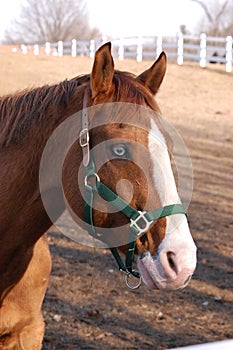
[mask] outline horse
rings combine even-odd
[[[193,274],[196,264],[196,247],[190,232],[185,208],[181,204],[171,166],[172,141],[161,120],[159,107],[154,98],[164,78],[167,64],[166,56],[163,51],[151,67],[138,76],[125,72],[115,70],[110,43],[105,43],[96,52],[91,73],[73,78],[54,85],[47,85],[5,96],[0,99],[0,196],[1,200],[0,221],[0,252],[0,345],[0,349],[41,350],[45,328],[41,310],[51,270],[51,258],[46,237],[46,233],[68,206],[73,216],[81,220],[85,232],[109,247],[121,270],[125,273],[128,286],[133,289],[132,278],[142,282],[150,289],[174,290],[185,287]],[[58,181],[56,171],[43,182],[43,171],[56,169],[56,159],[64,150],[62,141],[55,142],[55,156],[45,157],[52,152],[48,145],[55,131],[75,115],[75,127],[64,127],[63,136],[74,132],[75,137],[63,155],[62,164]],[[104,107],[112,106],[111,114],[103,112]],[[135,255],[137,259],[137,272],[132,267]],[[126,262],[120,258],[126,254]],[[102,145],[101,151],[97,150]]]

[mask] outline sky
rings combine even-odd
[[[193,31],[203,13],[203,11],[199,5],[189,0],[119,0],[115,1],[107,0],[88,0],[88,6],[90,10],[89,14],[90,22],[100,28],[104,34],[108,35],[109,31],[113,37],[143,35],[156,35],[160,34],[167,35],[175,35],[179,30],[180,25],[184,24]],[[104,8],[106,12],[103,11]]]
[[[90,24],[99,28],[103,35],[109,36],[116,38],[128,36],[149,35],[175,35],[179,30],[179,26],[182,24],[186,25],[188,29],[194,32],[203,12],[200,6],[190,0],[86,0],[87,7],[89,14]],[[16,17],[19,12],[20,4],[24,0],[0,0],[0,40],[3,36],[4,30],[8,25],[10,20]]]

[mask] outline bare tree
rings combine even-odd
[[[207,28],[204,28],[208,35],[219,36],[232,35],[233,23],[233,19],[232,15],[233,9],[233,0],[210,1],[208,0],[190,0],[201,6],[203,10],[208,21]]]
[[[19,18],[13,21],[5,32],[5,38],[4,42],[9,43],[43,43],[47,41],[54,42],[61,40],[65,41],[73,39],[88,40],[97,38],[101,35],[98,29],[90,27],[88,16],[84,0],[25,0],[23,5],[21,7]]]

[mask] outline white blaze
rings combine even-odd
[[[149,134],[149,149],[153,165],[153,178],[156,191],[160,199],[162,208],[163,206],[181,203],[177,190],[169,155],[165,139],[155,122],[151,119],[151,130]],[[192,265],[196,264],[194,257],[196,253],[196,249],[191,235],[186,217],[182,214],[177,214],[166,217],[166,232],[165,237],[159,247],[159,253],[163,248],[167,251],[183,250],[190,253],[190,256],[185,254],[188,265]]]
[[[162,207],[163,206],[177,203],[181,203],[177,192],[174,176],[171,166],[170,159],[165,139],[163,135],[157,126],[153,119],[151,120],[151,130],[149,136],[149,147],[151,158],[153,162],[153,177],[155,186],[161,202]]]

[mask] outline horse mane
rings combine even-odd
[[[0,146],[5,147],[13,143],[17,143],[25,135],[26,129],[30,127],[33,123],[40,123],[43,118],[51,116],[62,117],[72,98],[76,92],[77,88],[90,82],[90,74],[76,77],[70,80],[66,80],[54,85],[46,85],[32,89],[26,90],[9,95],[0,98]],[[155,101],[146,89],[140,83],[135,80],[135,76],[127,72],[115,71],[113,80],[115,87],[115,101],[124,101],[141,104],[145,101],[151,108],[155,109]]]
[[[16,93],[4,96],[0,98],[0,146],[6,146],[13,142],[17,142],[24,133],[27,128],[35,122],[40,122],[48,112],[54,109],[54,113],[62,114],[68,105],[70,100],[77,88],[85,82],[89,80],[89,75],[82,75],[70,80],[66,80],[54,85],[44,85],[44,86],[31,89],[27,89]]]

